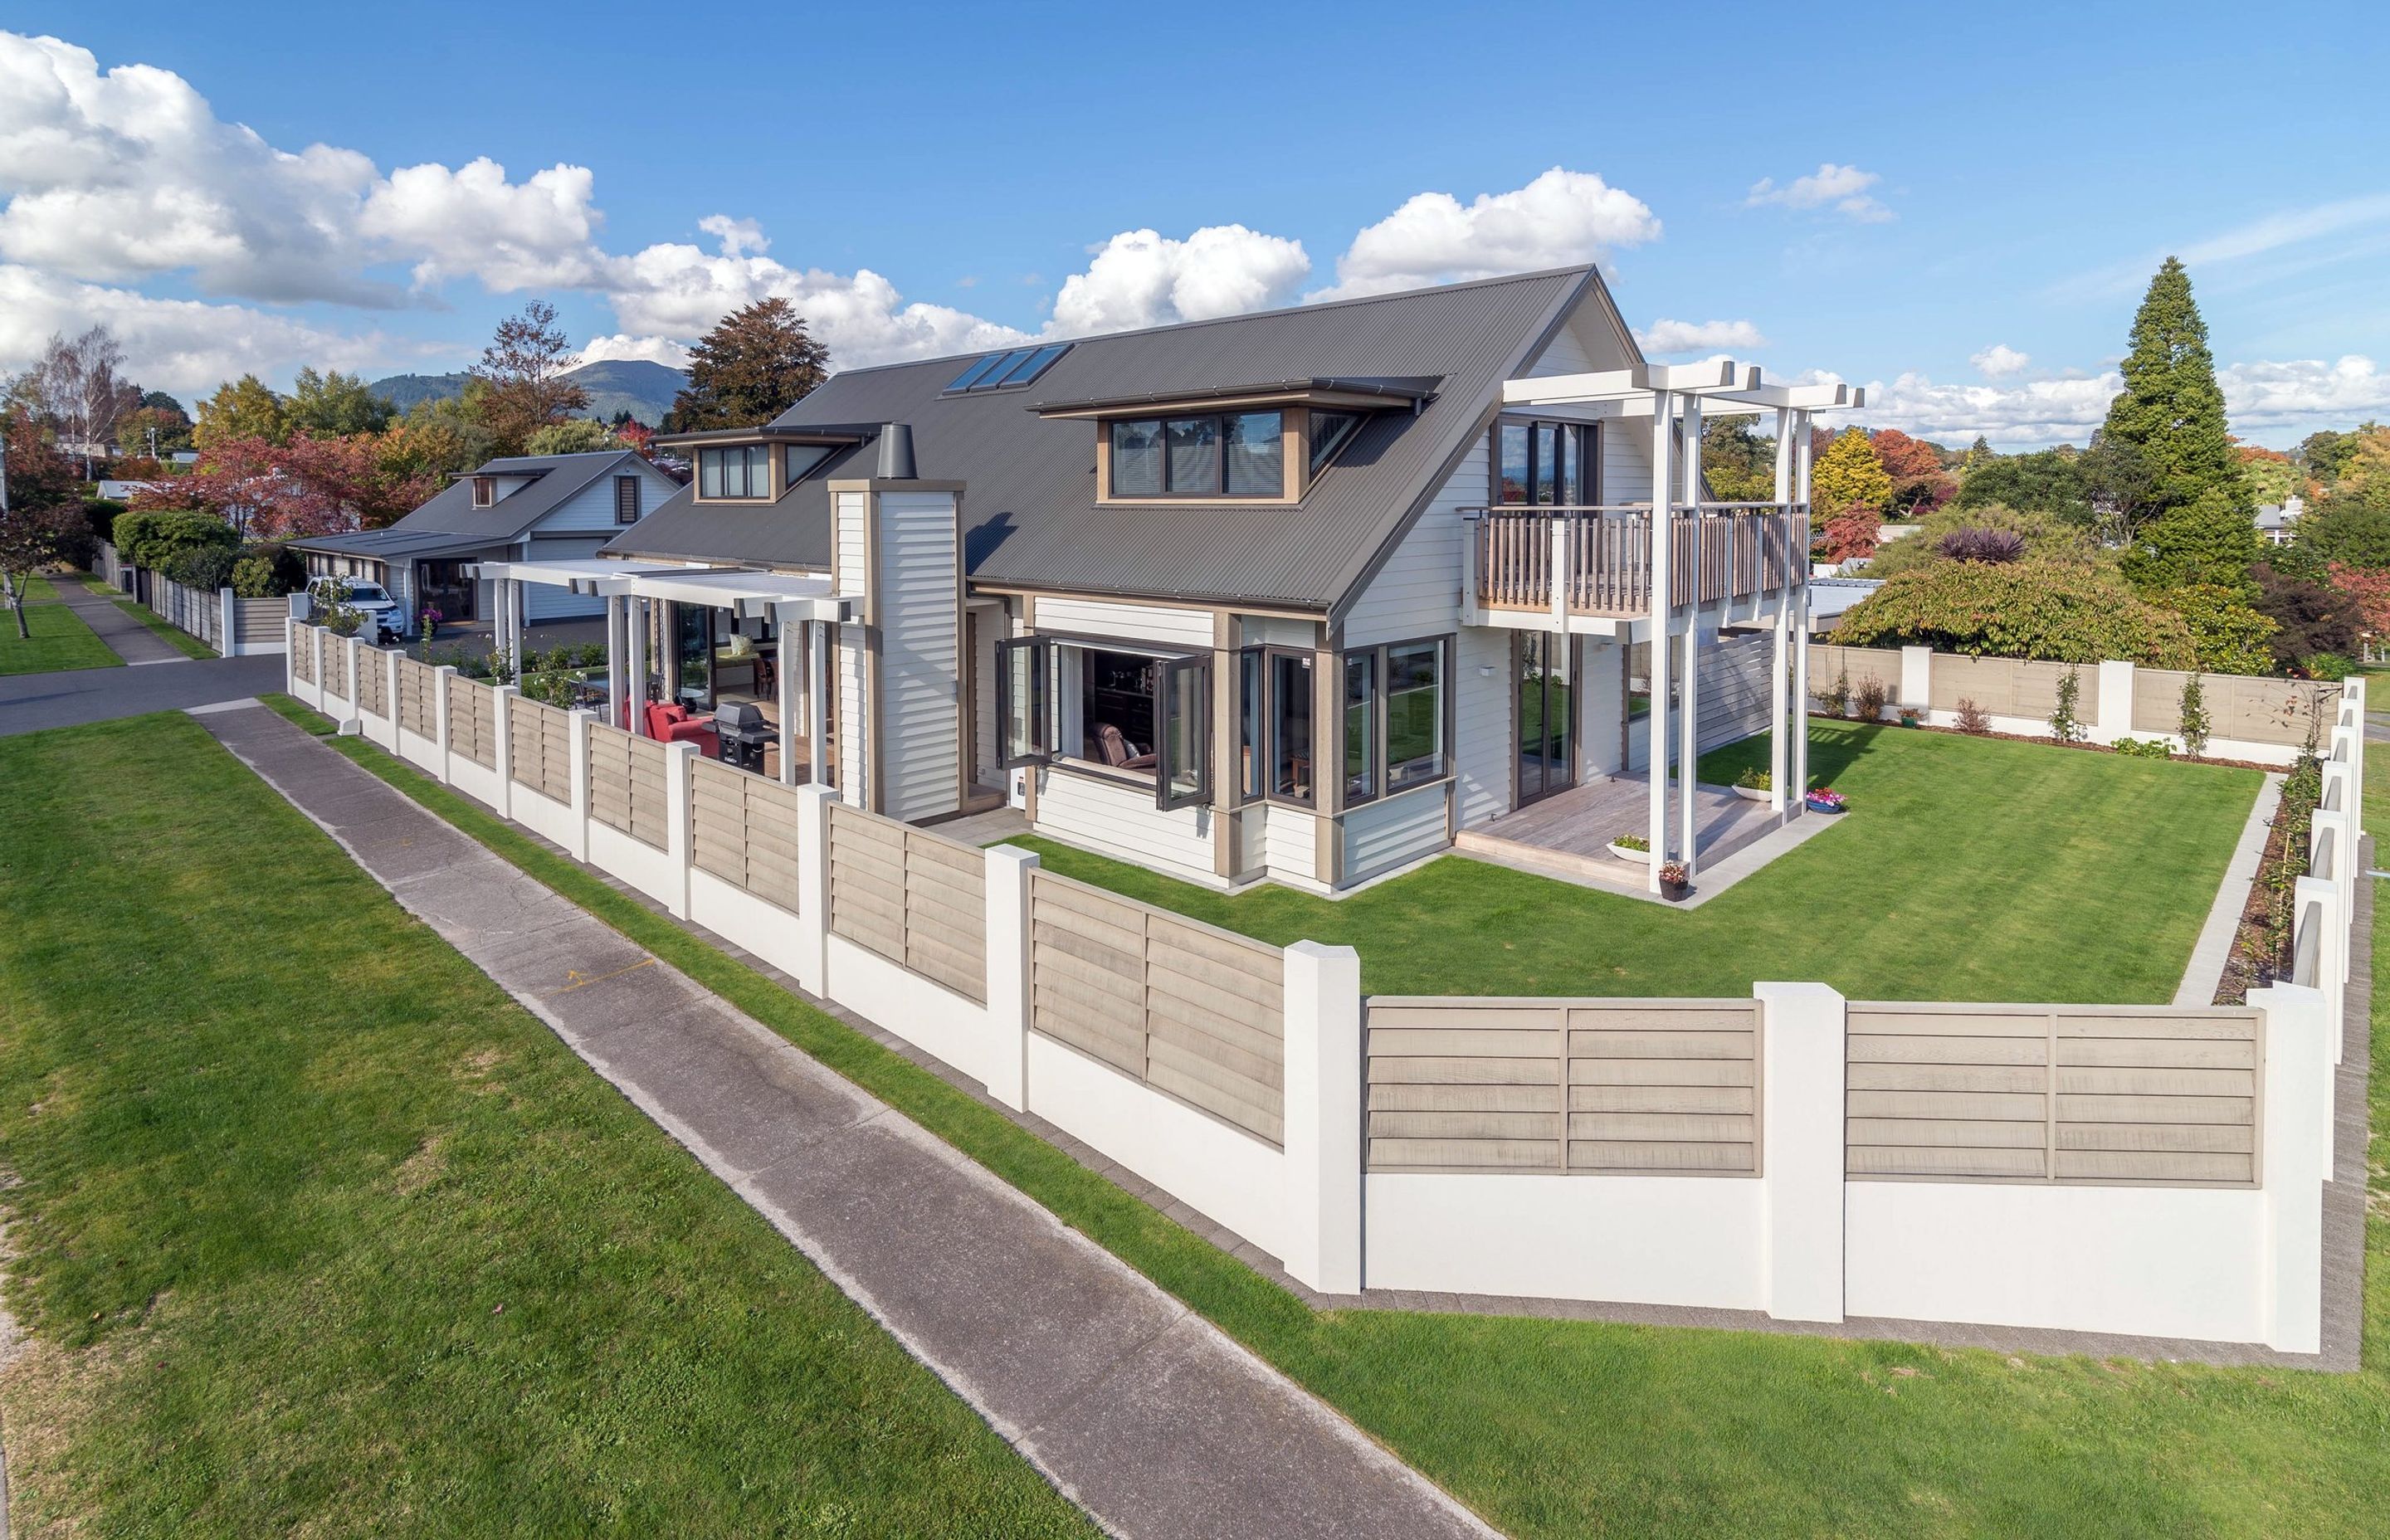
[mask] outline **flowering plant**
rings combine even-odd
[[[1808,806],[1818,811],[1839,813],[1844,809],[1845,800],[1841,794],[1828,788],[1817,788],[1806,792],[1805,801]]]
[[[1649,840],[1640,834],[1622,833],[1613,837],[1611,843],[1622,849],[1648,852],[1650,848]]]
[[[1672,861],[1663,864],[1658,874],[1660,881],[1666,885],[1676,885],[1687,883],[1690,879],[1688,871],[1683,863]]]

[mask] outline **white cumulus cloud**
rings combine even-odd
[[[2030,363],[2029,355],[2001,343],[1997,343],[1970,356],[1970,361],[1985,377],[1998,379],[2022,373]]]
[[[1822,162],[1817,173],[1798,177],[1780,186],[1766,176],[1751,187],[1745,202],[1751,206],[1777,205],[1805,212],[1829,207],[1860,223],[1886,223],[1895,217],[1894,212],[1868,191],[1882,180],[1879,173],[1863,171],[1854,165],[1828,162]]]
[[[1660,318],[1647,330],[1636,331],[1637,340],[1648,353],[1669,353],[1710,350],[1750,350],[1767,347],[1767,340],[1754,322],[1747,320],[1717,320],[1697,323]]]
[[[522,183],[509,183],[504,166],[483,156],[454,170],[432,162],[396,170],[368,193],[357,221],[357,233],[381,250],[413,257],[416,284],[428,288],[452,276],[471,276],[496,292],[586,284],[598,269],[598,255],[591,243],[601,217],[594,206],[594,174],[588,168],[561,164],[537,172]]]
[[[1231,225],[1199,228],[1183,240],[1167,237],[1150,228],[1120,233],[1095,250],[1087,270],[1065,280],[1055,301],[1049,330],[1056,335],[1076,336],[1241,314],[1290,302],[1311,268],[1301,243]]]
[[[688,347],[667,337],[612,334],[590,339],[580,345],[578,351],[581,361],[585,364],[610,360],[638,360],[657,363],[672,368],[687,368],[689,356]]]
[[[1361,230],[1336,264],[1337,284],[1306,298],[1336,299],[1595,261],[1620,248],[1644,244],[1661,236],[1661,221],[1642,200],[1593,174],[1552,167],[1518,190],[1479,195],[1467,206],[1446,192],[1422,192],[1409,199],[1387,217]]]
[[[2235,363],[2217,371],[2232,429],[2243,436],[2296,437],[2321,426],[2345,428],[2365,420],[2390,417],[2390,378],[2369,356],[2350,354],[2329,363],[2321,360]]]

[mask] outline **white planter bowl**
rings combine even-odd
[[[1772,794],[1770,790],[1736,785],[1732,789],[1736,795],[1745,800],[1764,802],[1769,801]]]
[[[1651,859],[1650,852],[1624,847],[1613,841],[1606,848],[1613,857],[1625,861],[1648,866]]]

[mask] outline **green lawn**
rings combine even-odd
[[[27,584],[24,618],[32,636],[20,640],[17,634],[16,616],[0,604],[0,676],[122,665],[122,660],[68,607],[59,601],[50,581],[36,575]]]
[[[209,644],[173,626],[143,605],[119,594],[117,599],[121,609],[188,658],[199,660],[214,658],[220,656]]]
[[[0,1157],[10,1173],[8,1303],[32,1341],[0,1380],[16,1533],[125,1535],[1092,1535],[1082,1516],[782,1238],[470,964],[401,910],[319,831],[179,713],[0,739],[0,804],[13,837],[0,846]]]
[[[2380,1535],[2390,1521],[2390,1195],[2382,1191],[2390,1147],[2376,1134],[2376,1214],[2368,1228],[2367,1371],[2357,1377],[2026,1356],[1729,1332],[1364,1311],[1321,1315],[934,1075],[832,1020],[360,738],[334,746],[974,1157],[1289,1373],[1510,1534],[1524,1537],[1698,1535]],[[2375,1054],[2390,1054],[2390,996],[2376,993]],[[2390,985],[2390,912],[2375,927],[2382,982]],[[2390,786],[2369,797],[2369,819],[2390,829]],[[330,725],[287,699],[276,708],[323,732]],[[2390,1127],[2390,1099],[2375,1079],[2374,1128]]]
[[[1812,776],[1851,799],[1844,821],[1697,909],[1680,911],[1455,856],[1336,902],[1270,885],[1228,897],[1044,840],[1025,840],[1052,868],[1280,945],[1302,939],[1356,946],[1373,993],[1744,995],[1754,980],[1817,980],[1864,998],[2135,1002],[2171,999],[2260,783],[2255,770],[2160,762],[1822,719],[1812,724]],[[1727,784],[1747,764],[1768,764],[1764,737],[1704,756],[1703,779]]]

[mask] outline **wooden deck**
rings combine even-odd
[[[1647,776],[1637,774],[1575,787],[1459,834],[1455,847],[1462,852],[1554,875],[1639,890],[1646,885],[1646,866],[1610,855],[1606,845],[1621,833],[1648,835],[1649,787]],[[1709,866],[1782,827],[1782,820],[1764,802],[1741,798],[1731,788],[1695,784],[1696,867]]]

